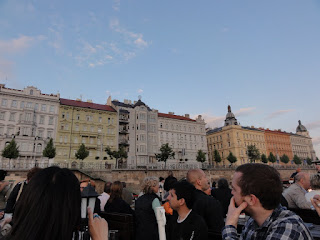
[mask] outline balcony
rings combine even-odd
[[[128,124],[129,122],[130,121],[126,118],[119,118],[119,124]]]
[[[119,130],[119,134],[128,134],[128,130],[122,129],[123,130]]]
[[[129,146],[128,140],[122,139],[119,140],[119,145],[128,146]]]
[[[31,125],[36,126],[36,122],[35,122],[32,120],[20,120],[19,119],[18,124],[29,125]]]

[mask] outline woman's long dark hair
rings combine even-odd
[[[115,181],[111,186],[110,197],[108,201],[109,202],[111,203],[114,199],[121,198],[122,200],[122,194],[123,186],[121,182],[119,181]]]
[[[74,231],[76,230],[80,223],[80,219],[81,199],[79,181],[71,171],[67,169],[62,169],[58,167],[50,167],[40,171],[29,183],[18,201],[13,219],[13,227],[7,239],[18,240],[36,240],[40,239],[51,240],[71,240]]]

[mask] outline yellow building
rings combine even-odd
[[[83,142],[89,152],[89,156],[83,162],[88,162],[101,163],[102,161],[106,164],[115,164],[115,159],[111,160],[104,150],[108,146],[113,150],[118,150],[118,115],[116,110],[110,106],[106,105],[96,104],[89,101],[85,102],[78,100],[60,99],[60,104],[56,138],[55,142],[56,152],[55,162],[65,162],[74,167],[78,165],[80,160],[76,159],[75,154]]]
[[[247,146],[251,145],[255,145],[258,150],[259,148],[260,154],[266,154],[266,149],[264,136],[264,132],[260,130],[253,127],[243,127],[238,124],[237,120],[234,115],[231,111],[231,107],[228,105],[228,112],[226,116],[225,123],[224,127],[216,128],[207,132],[208,156],[210,164],[215,164],[214,159],[214,150],[217,149],[221,157],[222,161],[219,165],[228,165],[230,164],[227,158],[231,151],[237,159],[236,165],[238,165],[249,162],[247,154]]]

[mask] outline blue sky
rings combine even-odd
[[[172,111],[179,115],[188,113],[194,116],[202,114],[210,127],[221,126],[229,103],[241,125],[280,129],[294,132],[299,120],[308,128],[313,139],[316,152],[320,157],[320,114],[319,107],[320,65],[320,1],[282,0],[257,1],[251,0],[162,1],[104,0],[89,1],[35,0],[0,0],[0,81],[10,87],[19,89],[29,85],[37,86],[44,93],[60,93],[61,97],[74,99],[82,96],[83,100],[90,99],[98,103],[105,103],[109,94],[115,99],[125,99],[137,100],[140,94],[145,103],[161,112]]]

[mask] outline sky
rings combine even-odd
[[[0,83],[5,83],[7,87],[21,89],[27,86],[35,86],[45,93],[59,93],[62,98],[90,100],[97,103],[105,104],[109,95],[121,101],[125,99],[138,100],[138,95],[150,107],[164,113],[173,112],[178,115],[189,114],[194,117],[201,114],[206,121],[208,127],[222,127],[229,104],[241,125],[278,129],[289,132],[295,132],[299,120],[307,127],[313,140],[316,155],[320,158],[320,109],[319,105],[320,67],[320,1],[282,0],[257,1],[253,0],[202,0],[198,1],[104,0],[87,1],[79,0],[23,0],[0,0]]]

